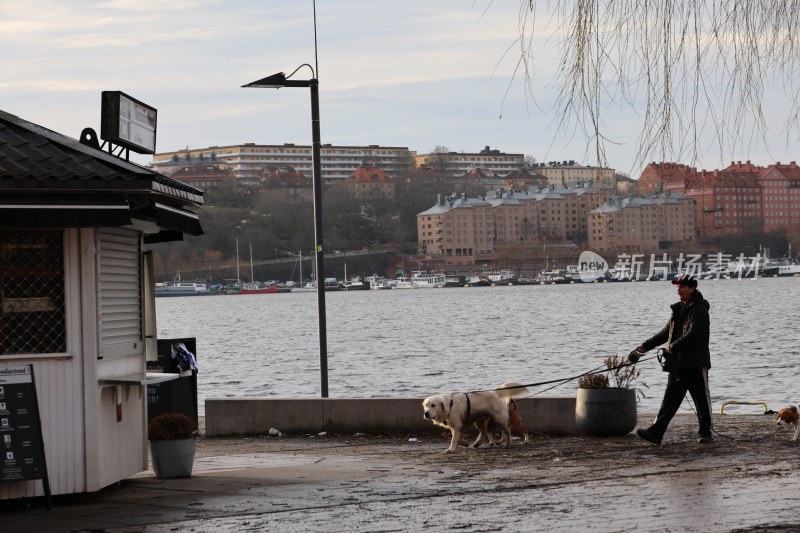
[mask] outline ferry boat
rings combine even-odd
[[[446,281],[446,275],[441,272],[432,273],[428,272],[416,271],[412,273],[411,283],[414,288],[441,288],[445,287]]]
[[[213,292],[209,290],[206,284],[190,282],[170,282],[166,283],[157,283],[155,286],[155,296],[159,297],[186,296],[196,296],[213,294]]]

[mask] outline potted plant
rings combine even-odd
[[[616,436],[629,434],[637,425],[637,394],[642,392],[631,387],[639,376],[640,370],[633,364],[629,364],[626,358],[615,354],[604,359],[604,364],[608,370],[602,373],[586,374],[579,379],[576,400],[575,420],[577,429],[580,434],[591,436]]]
[[[148,427],[148,436],[154,472],[160,478],[172,478],[191,477],[196,445],[197,432],[188,416],[175,412],[160,414],[152,419]]]

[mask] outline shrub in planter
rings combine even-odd
[[[584,375],[579,379],[576,400],[576,426],[580,434],[592,436],[609,436],[624,435],[631,432],[637,425],[637,390],[630,387],[639,376],[639,370],[633,365],[627,365],[627,359],[618,355],[613,355],[605,358],[604,363],[608,372]]]
[[[196,444],[195,438],[197,434],[190,419],[182,413],[164,413],[153,418],[148,427],[148,435],[153,466],[156,475],[161,478],[170,478],[191,477]]]

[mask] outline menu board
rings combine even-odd
[[[0,482],[20,481],[42,479],[49,505],[50,494],[35,384],[32,365],[0,366]]]

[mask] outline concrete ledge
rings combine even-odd
[[[225,398],[205,400],[205,427],[207,436],[254,435],[265,435],[271,427],[289,434],[318,433],[324,431],[333,433],[435,433],[443,430],[422,417],[422,398]],[[518,409],[526,428],[532,432],[554,435],[577,435],[575,423],[575,397],[538,397],[517,400]]]

